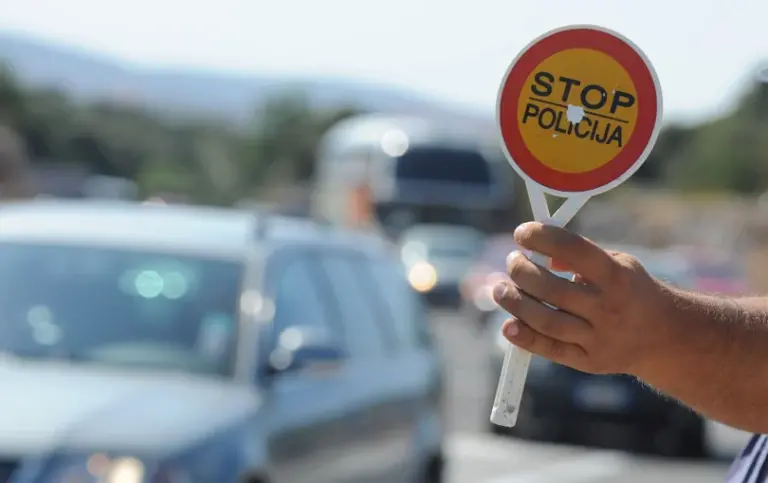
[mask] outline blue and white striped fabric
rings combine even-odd
[[[726,479],[726,483],[768,483],[768,435],[763,435],[757,434],[752,436],[747,444],[738,457],[731,466]]]

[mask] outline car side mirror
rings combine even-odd
[[[311,327],[293,326],[284,330],[279,334],[276,345],[270,355],[269,360],[270,371],[274,373],[298,370],[314,366],[333,366],[342,360],[345,355],[338,343],[327,331]]]

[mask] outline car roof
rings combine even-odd
[[[465,239],[468,237],[474,239],[485,239],[482,232],[470,226],[461,225],[441,224],[435,223],[433,224],[417,224],[405,230],[401,236],[404,239],[413,239],[426,238],[430,239],[443,237],[447,238],[458,237]]]
[[[331,244],[371,250],[381,249],[385,244],[368,236],[336,230],[311,220],[238,209],[203,206],[152,204],[126,201],[84,200],[34,200],[0,205],[0,241],[77,244],[181,252],[192,252],[206,256],[242,259],[256,246],[271,247],[293,243],[327,245]]]
[[[374,113],[355,116],[339,121],[326,132],[321,151],[330,150],[334,152],[361,147],[379,146],[383,136],[392,131],[398,131],[405,135],[409,146],[437,146],[482,151],[488,147],[497,145],[485,126],[468,126],[466,122],[461,122],[441,116],[418,116],[408,115],[400,116]],[[489,161],[496,161],[492,157]]]

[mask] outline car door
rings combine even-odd
[[[425,471],[433,471],[442,461],[444,377],[442,360],[433,341],[427,310],[422,299],[408,284],[402,265],[388,256],[376,256],[359,265],[365,280],[363,284],[371,295],[372,303],[379,304],[382,321],[394,336],[393,353],[384,369],[387,374],[383,378],[387,383],[390,411],[384,420],[390,425],[409,429],[414,449],[410,456],[410,468],[423,475]]]
[[[406,388],[415,387],[414,375],[407,373],[408,365],[398,365],[397,339],[381,303],[376,301],[375,284],[367,267],[365,257],[352,251],[326,252],[322,257],[322,265],[327,277],[327,295],[336,303],[339,320],[343,327],[345,344],[349,355],[349,375],[357,389],[350,399],[347,420],[351,427],[350,459],[345,461],[344,474],[349,482],[404,482],[411,467],[409,460],[413,454],[413,399]]]
[[[355,390],[355,381],[347,372],[347,364],[344,360],[340,365],[319,371],[298,369],[272,374],[264,378],[268,432],[268,450],[270,457],[270,483],[326,483],[343,481],[344,475],[340,473],[349,445],[349,427],[345,412],[350,396]],[[316,252],[304,249],[284,249],[270,261],[267,271],[267,291],[274,301],[275,311],[269,337],[272,345],[282,330],[295,325],[318,327],[336,334],[342,341],[342,332],[335,318],[335,310],[320,286],[326,281],[320,278]]]

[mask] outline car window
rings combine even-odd
[[[0,350],[33,358],[70,358],[93,364],[125,365],[208,373],[229,373],[232,369],[234,342],[237,338],[238,304],[243,267],[241,263],[170,253],[91,246],[18,244],[0,243]]]
[[[364,287],[361,283],[361,277],[358,272],[360,260],[337,254],[322,255],[322,264],[328,279],[328,284],[333,298],[339,310],[345,336],[347,350],[352,357],[376,357],[384,355],[387,351],[387,344],[383,329],[379,321],[378,306],[372,304]]]
[[[297,325],[313,327],[328,331],[333,330],[329,320],[328,308],[319,290],[318,281],[312,266],[313,259],[308,256],[301,256],[292,259],[274,271],[275,289],[275,313],[273,321],[273,333],[276,335],[286,328]]]
[[[471,150],[438,147],[434,148],[416,147],[409,150],[396,159],[396,176],[398,180],[417,181],[443,181],[479,185],[491,185],[493,181],[490,167],[488,161],[478,152]]]
[[[367,265],[376,283],[376,289],[380,294],[396,335],[398,345],[408,347],[431,345],[431,336],[429,332],[427,310],[420,298],[407,282],[405,272],[401,265],[378,259],[369,261]]]

